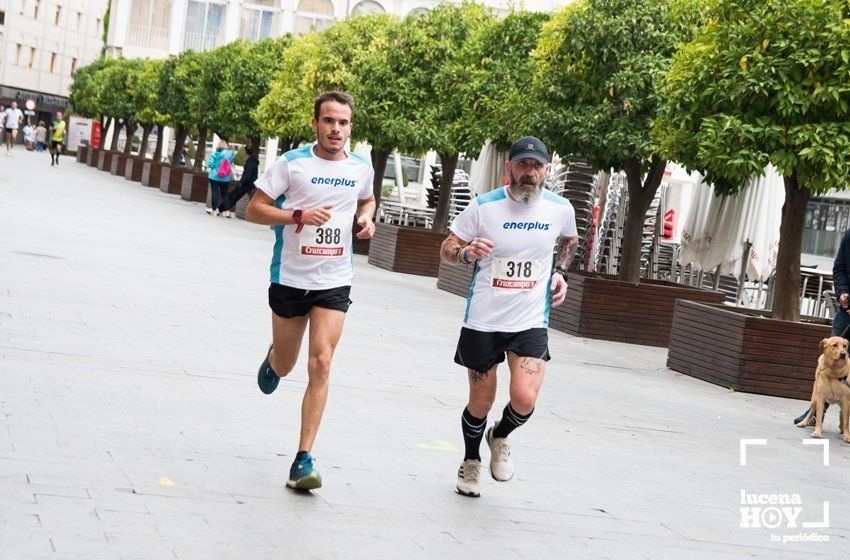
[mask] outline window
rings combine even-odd
[[[168,31],[171,7],[171,0],[133,0],[131,10],[128,43],[135,46],[167,50],[168,46]]]
[[[416,7],[418,8],[413,8],[407,15],[407,17],[413,17],[422,15],[427,14],[429,10],[427,8],[421,7]]]
[[[333,11],[333,3],[329,0],[300,0],[295,16],[294,29],[295,33],[307,33],[313,31],[319,31],[328,28],[334,23]]]
[[[363,0],[356,5],[355,5],[351,12],[351,16],[355,17],[363,15],[376,14],[384,13],[385,11],[383,7],[377,2],[373,0]]]
[[[225,5],[213,2],[189,0],[188,4],[186,22],[186,30],[184,38],[184,48],[188,50],[207,50],[215,48],[220,44],[223,28]]]
[[[28,67],[31,68],[33,67],[35,56],[35,49],[34,47],[30,47],[30,52],[29,56]]]
[[[22,47],[21,43],[16,45],[16,50],[15,63],[16,65],[21,66],[21,57]]]
[[[80,29],[81,21],[81,12],[77,11],[76,14],[76,29],[78,30]]]
[[[55,67],[57,54],[55,53],[50,53],[50,67],[49,71],[51,74],[56,72],[55,71]]]
[[[250,3],[243,4],[240,26],[240,38],[255,40],[271,37],[276,26],[278,10],[274,0],[251,0]]]
[[[73,77],[74,72],[75,73],[77,65],[77,59],[72,57],[71,68],[70,72]]]
[[[5,23],[5,11],[1,10],[0,11],[0,25],[4,25]]]
[[[33,17],[34,19],[38,19],[40,3],[40,0],[35,0],[34,7],[34,12]]]
[[[831,258],[836,255],[844,233],[850,226],[850,201],[838,199],[823,199],[813,198],[808,203],[804,221],[802,253]]]
[[[57,6],[56,9],[55,16],[54,25],[58,26],[60,22],[60,20],[61,10],[62,10],[61,6]]]

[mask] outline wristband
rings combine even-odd
[[[565,280],[566,282],[567,276],[567,270],[562,267],[558,266],[555,266],[553,270],[553,274],[560,274]]]
[[[462,264],[471,264],[471,262],[466,259],[465,253],[466,249],[470,246],[467,245],[459,247],[458,252],[458,261]]]

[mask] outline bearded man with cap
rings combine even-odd
[[[475,266],[464,319],[454,361],[468,370],[469,400],[461,419],[465,456],[458,472],[456,491],[464,496],[480,497],[480,441],[486,437],[490,452],[490,473],[496,481],[509,481],[515,472],[507,436],[528,420],[533,412],[549,359],[547,328],[550,308],[563,302],[567,293],[566,270],[570,247],[578,241],[574,210],[568,200],[543,188],[549,157],[547,147],[537,138],[526,136],[516,141],[511,148],[506,166],[509,184],[479,196],[455,219],[441,248],[443,262]],[[510,400],[503,409],[501,418],[486,430],[487,417],[496,397],[498,365],[507,359],[510,372]]]

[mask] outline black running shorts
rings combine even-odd
[[[548,330],[544,328],[534,328],[514,333],[492,332],[484,332],[462,327],[454,360],[458,364],[478,372],[486,372],[496,364],[504,362],[508,350],[521,357],[532,357],[550,361],[548,346]]]
[[[275,314],[284,318],[290,318],[307,315],[314,306],[346,312],[352,302],[349,298],[350,286],[341,287],[322,290],[305,290],[273,283],[269,286],[269,305]]]

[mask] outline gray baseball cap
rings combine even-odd
[[[509,152],[509,161],[512,161],[524,158],[533,158],[544,164],[549,164],[549,157],[548,150],[544,143],[535,137],[531,136],[524,136],[516,141],[512,146]]]

